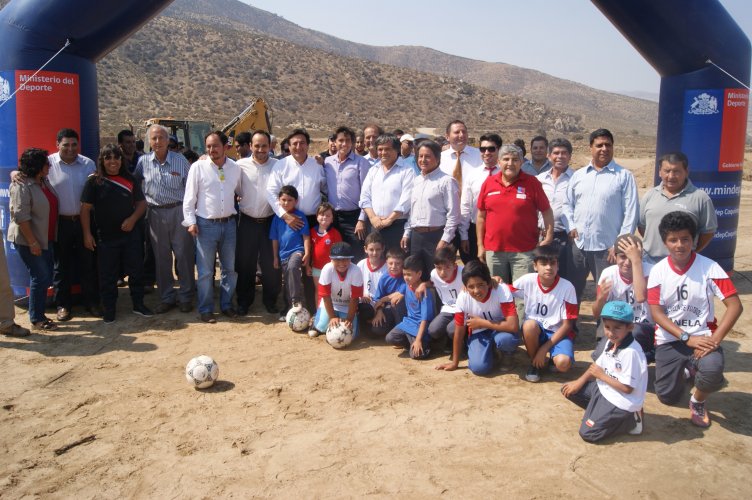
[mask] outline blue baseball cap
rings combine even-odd
[[[353,252],[351,247],[348,243],[344,242],[340,242],[333,244],[330,250],[330,259],[348,259],[348,260],[353,258]]]
[[[634,319],[634,314],[632,306],[623,301],[611,301],[606,303],[601,312],[601,318],[613,319],[614,320],[626,323],[633,323]]]

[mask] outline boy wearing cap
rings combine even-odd
[[[322,267],[318,288],[318,293],[320,300],[309,336],[314,337],[326,331],[328,327],[338,325],[341,321],[352,330],[354,339],[358,334],[358,328],[357,313],[359,300],[363,295],[363,276],[359,268],[352,263],[353,253],[351,246],[345,242],[339,242],[332,245],[330,252],[331,261]]]
[[[565,397],[585,409],[579,432],[583,440],[590,442],[596,442],[613,435],[624,433],[635,435],[642,434],[642,409],[646,392],[648,376],[645,356],[640,345],[632,336],[634,313],[631,305],[623,301],[610,301],[603,307],[601,314],[605,335],[608,340],[603,352],[581,377],[576,380],[563,385],[561,391]]]

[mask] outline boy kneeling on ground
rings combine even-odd
[[[590,442],[596,442],[613,435],[624,433],[635,435],[642,434],[642,410],[648,381],[647,362],[642,348],[632,335],[634,315],[632,306],[622,301],[610,301],[600,310],[607,342],[604,350],[583,375],[576,380],[563,385],[561,391],[564,396],[586,410],[581,423],[579,433],[583,440]]]

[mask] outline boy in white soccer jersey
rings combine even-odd
[[[599,322],[596,332],[596,347],[592,355],[593,360],[597,359],[606,343],[603,322],[599,321],[601,310],[606,303],[615,300],[621,300],[632,305],[634,312],[634,327],[632,331],[632,336],[641,346],[649,363],[654,361],[654,336],[655,326],[647,301],[647,277],[653,265],[643,259],[642,243],[638,236],[629,234],[619,235],[614,245],[616,264],[603,270],[597,288],[597,297],[593,305],[593,317]]]
[[[429,289],[434,289],[441,301],[441,307],[440,311],[429,324],[428,333],[438,347],[446,346],[446,339],[452,339],[455,329],[454,321],[457,310],[455,306],[457,298],[463,287],[462,276],[463,266],[456,264],[456,251],[451,245],[436,249],[433,260],[434,268],[430,274],[430,280],[423,282],[415,293],[421,298],[423,293],[434,293]]]
[[[725,271],[714,261],[696,253],[693,249],[697,228],[694,218],[688,213],[677,211],[664,216],[659,225],[659,232],[669,255],[654,266],[648,280],[648,302],[656,324],[655,393],[663,404],[675,404],[685,390],[685,378],[694,378],[694,390],[689,402],[691,422],[699,427],[709,427],[710,419],[705,404],[710,393],[720,390],[724,382],[724,357],[721,342],[732,328],[742,312],[742,306],[736,290]],[[714,315],[713,295],[724,302],[726,311],[718,322]]]
[[[309,331],[309,335],[314,337],[326,331],[328,327],[337,325],[342,321],[352,330],[354,339],[358,334],[358,321],[356,315],[359,300],[363,292],[363,279],[362,274],[356,265],[351,262],[353,255],[351,246],[345,242],[339,242],[332,245],[330,252],[331,262],[324,266],[321,272],[318,292],[321,297],[313,323],[314,328]]]
[[[568,372],[574,361],[573,339],[574,335],[572,327],[577,318],[578,306],[574,287],[571,282],[558,276],[558,248],[552,245],[542,245],[533,250],[533,265],[536,272],[524,275],[516,280],[510,288],[514,296],[525,301],[525,319],[522,326],[523,338],[531,364],[525,376],[527,381],[536,382],[540,381],[540,371],[548,362],[547,357],[549,353],[554,367],[560,372]]]
[[[364,292],[358,307],[358,316],[361,323],[372,320],[375,314],[375,312],[372,298],[378,285],[379,280],[386,272],[386,260],[384,256],[384,239],[378,231],[373,231],[367,235],[364,244],[366,258],[362,259],[357,265],[363,276],[364,288]]]
[[[634,313],[631,305],[623,301],[610,301],[602,308],[601,317],[607,342],[603,351],[585,373],[576,380],[563,385],[561,391],[564,396],[586,410],[578,432],[584,441],[596,442],[613,435],[624,433],[634,435],[641,434],[643,425],[642,418],[642,411],[648,380],[647,363],[641,347],[632,336]]]
[[[496,286],[485,263],[475,260],[467,263],[462,272],[462,279],[465,289],[459,295],[456,302],[455,327],[453,346],[452,361],[435,367],[436,369],[450,371],[455,370],[458,366],[467,332],[468,367],[475,375],[485,375],[493,370],[496,351],[502,354],[502,369],[511,370],[513,355],[519,342],[519,322],[513,296],[508,286],[503,283]]]

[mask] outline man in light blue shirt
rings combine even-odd
[[[569,182],[566,202],[563,207],[569,231],[569,238],[575,241],[572,247],[572,257],[568,273],[576,291],[579,304],[588,275],[592,273],[593,279],[598,282],[602,270],[615,262],[613,243],[620,234],[633,234],[637,226],[639,210],[638,193],[633,174],[613,161],[613,135],[606,129],[598,129],[591,133],[589,138],[592,160],[587,166],[576,171]]]

